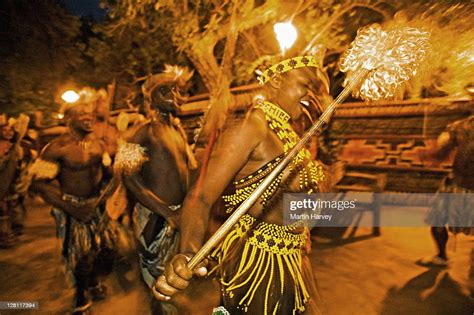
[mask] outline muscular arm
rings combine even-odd
[[[202,179],[198,181],[187,195],[183,205],[180,225],[181,229],[180,252],[185,253],[194,253],[200,248],[203,243],[211,208],[231,181],[242,167],[247,163],[252,152],[259,145],[266,135],[267,129],[264,116],[258,111],[254,111],[249,114],[243,122],[235,126],[226,128],[220,135],[214,147],[210,157],[207,169]]]
[[[53,180],[38,180],[33,182],[31,186],[31,190],[35,192],[40,194],[43,199],[49,204],[56,208],[60,209],[69,214],[74,216],[77,214],[71,209],[71,205],[68,202],[63,200],[59,185]]]
[[[164,201],[160,199],[160,198],[144,185],[143,181],[140,175],[135,173],[135,174],[124,177],[124,183],[127,188],[139,202],[149,209],[165,218],[177,218],[178,213],[170,210]]]
[[[140,173],[140,169],[130,174],[124,174],[123,181],[127,189],[131,192],[135,199],[149,209],[165,218],[172,218],[177,219],[178,213],[170,210],[165,202],[158,197],[154,192],[147,188]],[[138,144],[145,147],[149,142],[147,130],[148,126],[144,126],[132,137],[127,142]]]

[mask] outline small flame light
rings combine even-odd
[[[61,97],[65,102],[69,103],[73,103],[77,101],[80,97],[79,94],[72,90],[69,90],[64,93],[63,93]]]
[[[293,26],[291,22],[286,22],[284,23],[276,23],[274,26],[274,31],[275,33],[281,49],[282,53],[293,45],[297,38],[297,31],[295,27]]]

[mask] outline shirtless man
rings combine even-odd
[[[164,73],[158,74],[151,77],[146,81],[143,88],[146,99],[153,107],[150,113],[151,117],[150,121],[139,128],[136,132],[120,150],[115,163],[129,165],[133,156],[139,156],[132,169],[124,169],[124,183],[134,199],[138,201],[135,207],[135,229],[138,240],[138,250],[142,275],[146,284],[151,288],[159,275],[163,273],[165,264],[176,254],[177,246],[177,226],[181,205],[187,192],[190,178],[190,171],[196,167],[193,154],[190,149],[183,129],[174,114],[178,109],[178,99],[192,73],[178,67],[167,67]],[[159,310],[163,307],[155,305],[153,312],[162,312],[169,314],[174,312],[171,307]]]
[[[69,271],[71,271],[75,281],[76,295],[73,314],[84,314],[91,305],[90,296],[95,300],[104,298],[105,289],[98,280],[98,270],[111,268],[109,244],[110,239],[106,239],[107,231],[107,220],[98,205],[98,196],[100,191],[104,169],[102,162],[107,156],[104,145],[92,134],[93,118],[93,105],[80,99],[74,106],[65,111],[65,116],[68,126],[68,132],[51,141],[43,150],[40,157],[31,168],[31,172],[35,180],[31,188],[37,192],[50,204],[54,207],[52,212],[58,226],[58,236],[63,237],[63,254]],[[99,255],[102,262],[109,260],[105,265],[97,266]]]
[[[166,267],[165,274],[157,280],[154,292],[156,299],[169,302],[175,294],[188,286],[193,272],[186,267],[186,262],[202,245],[211,207],[231,184],[232,192],[223,197],[229,213],[239,206],[281,159],[282,155],[296,144],[298,137],[289,123],[302,115],[304,106],[314,105],[315,91],[319,84],[314,67],[318,64],[312,56],[290,58],[266,70],[260,81],[267,84],[269,98],[251,109],[244,120],[236,124],[229,123],[221,133],[213,150],[201,187],[193,187],[183,204],[180,226],[182,231],[180,243],[180,251]],[[236,225],[212,256],[218,260],[218,270],[221,282],[223,306],[219,307],[220,314],[272,314],[317,313],[311,268],[308,259],[302,254],[307,238],[306,228],[283,226],[283,203],[281,198],[283,192],[305,192],[316,191],[323,176],[320,164],[311,160],[309,152],[304,148],[293,162],[283,178],[279,177],[260,199]],[[193,271],[200,276],[207,274],[207,268],[203,264]]]

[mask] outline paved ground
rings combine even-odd
[[[311,259],[324,305],[324,314],[470,314],[474,314],[474,301],[469,298],[469,289],[474,283],[474,273],[471,269],[474,261],[474,238],[461,235],[457,237],[456,244],[450,243],[451,267],[445,270],[427,269],[415,265],[414,261],[423,256],[432,255],[433,247],[427,227],[421,228],[382,228],[382,236],[374,238],[368,235],[370,231],[366,229],[360,229],[352,242],[329,243],[319,237],[313,244]],[[25,231],[14,248],[0,251],[0,301],[39,301],[40,309],[34,314],[66,314],[71,304],[73,292],[65,278],[59,253],[60,246],[55,239],[54,224],[47,207],[37,202],[30,202]],[[132,268],[124,266],[117,266],[116,271],[107,281],[110,295],[108,299],[96,304],[93,309],[93,314],[148,314],[149,310],[146,292],[139,280],[136,264],[132,258]],[[24,312],[15,311],[8,314],[23,314]],[[0,315],[8,312],[0,310]]]
[[[426,269],[413,263],[420,257],[433,255],[433,248],[428,228],[383,228],[381,237],[373,238],[362,238],[358,241],[340,246],[317,244],[313,245],[312,262],[318,284],[327,314],[463,314],[470,315],[474,314],[474,300],[469,298],[469,286],[474,286],[474,276],[470,266],[474,263],[473,238],[457,236],[456,252],[449,251],[452,263],[449,269]]]

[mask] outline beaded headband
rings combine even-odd
[[[276,73],[281,74],[286,72],[290,70],[305,67],[318,67],[317,57],[312,56],[300,56],[284,60],[275,65],[272,66],[264,71],[258,78],[258,80],[262,85],[269,81],[271,77],[273,77]]]

